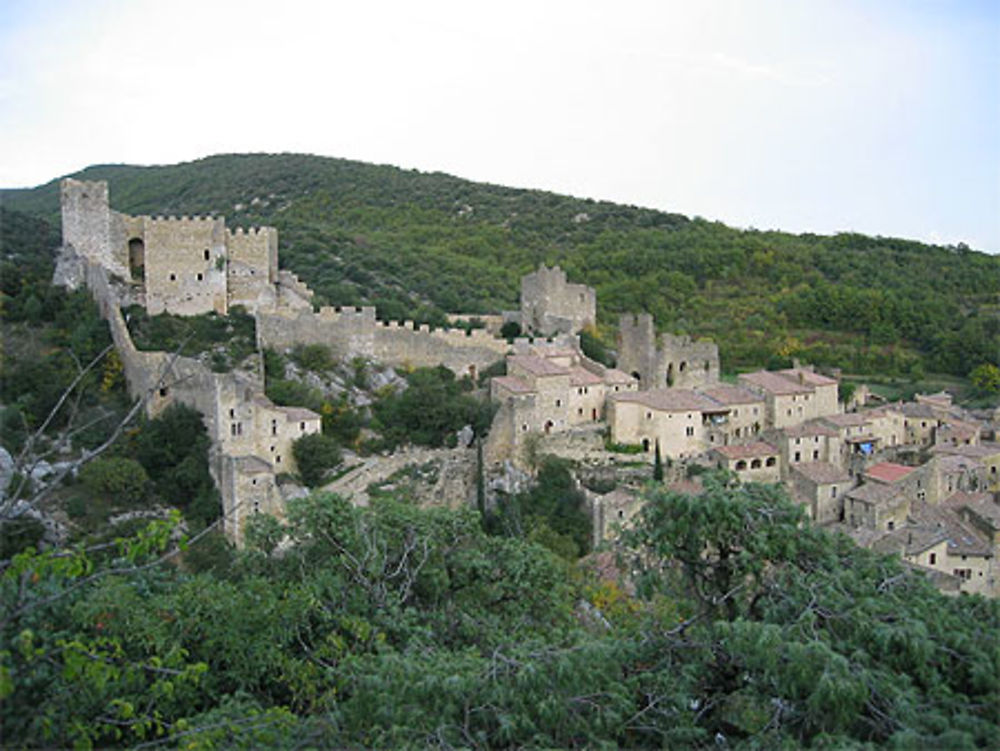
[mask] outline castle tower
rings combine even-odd
[[[67,178],[61,182],[61,198],[63,245],[70,247],[89,261],[105,268],[111,273],[125,278],[129,276],[128,260],[112,240],[112,213],[109,207],[108,186],[105,181],[83,181]]]

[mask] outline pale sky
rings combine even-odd
[[[210,0],[3,0],[0,4],[0,187],[33,186],[96,163],[167,164],[223,152],[303,152],[443,172],[474,180],[646,206],[722,221],[733,226],[824,233],[850,230],[1000,251],[1000,0],[836,0],[528,2],[439,1],[217,2]]]

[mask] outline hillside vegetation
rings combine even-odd
[[[443,312],[490,312],[515,306],[520,276],[543,262],[561,264],[572,278],[597,288],[601,331],[609,341],[619,313],[649,311],[662,329],[717,339],[725,369],[777,364],[793,356],[859,373],[879,372],[918,378],[928,371],[964,376],[979,364],[1000,361],[1000,259],[963,247],[939,247],[905,240],[849,234],[830,236],[733,229],[717,222],[628,206],[471,182],[449,176],[305,155],[220,155],[189,163],[162,167],[94,166],[74,176],[110,181],[113,208],[132,214],[224,213],[230,226],[272,224],[281,231],[281,261],[318,292],[321,303],[378,305],[380,317],[443,322]],[[34,189],[2,192],[5,207],[58,223],[58,180]]]

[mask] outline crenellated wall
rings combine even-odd
[[[395,366],[415,367],[444,365],[459,375],[478,375],[483,369],[503,358],[511,347],[505,340],[495,338],[484,329],[431,329],[426,325],[417,325],[410,321],[378,321],[373,307],[360,307],[323,307],[317,314],[310,309],[259,311],[257,317],[258,338],[261,345],[283,349],[299,344],[324,344],[340,359],[363,357]]]

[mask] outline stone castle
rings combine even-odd
[[[286,349],[299,344],[324,344],[340,359],[359,357],[398,367],[446,366],[457,374],[473,376],[527,344],[526,338],[512,344],[484,329],[435,329],[408,321],[379,321],[373,307],[324,307],[314,311],[311,292],[293,273],[278,269],[278,231],[269,227],[229,230],[223,217],[130,216],[110,209],[108,183],[65,179],[61,185],[63,243],[53,282],[69,288],[87,286],[111,329],[131,396],[146,399],[146,413],[152,417],[176,401],[200,411],[212,442],[210,469],[222,496],[225,533],[240,543],[247,515],[260,512],[281,516],[284,503],[277,480],[279,474],[296,471],[291,445],[303,435],[320,431],[321,417],[307,409],[276,406],[264,394],[262,363],[242,372],[216,373],[200,361],[170,353],[139,351],[132,340],[121,308],[138,303],[150,314],[196,315],[206,313],[224,314],[239,305],[255,316],[258,347]],[[592,288],[567,283],[564,271],[544,267],[525,278],[522,293],[523,309],[533,331],[574,332],[595,321],[596,297]]]

